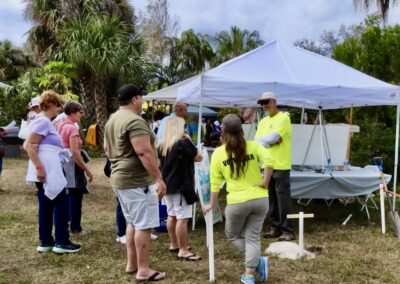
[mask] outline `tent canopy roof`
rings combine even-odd
[[[315,109],[333,109],[354,106],[383,105],[395,105],[400,104],[400,87],[379,80],[332,59],[277,40],[274,40],[256,49],[224,63],[213,69],[157,92],[167,92],[178,100],[197,105],[201,103],[208,106],[253,106],[264,91],[273,91],[277,98],[278,104]]]

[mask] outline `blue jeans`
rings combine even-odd
[[[121,205],[120,204],[118,198],[116,198],[116,221],[118,230],[117,232],[117,236],[120,237],[124,236],[126,233],[126,221],[122,211]]]
[[[73,233],[79,233],[82,229],[81,225],[82,207],[83,193],[84,189],[76,188],[68,188],[68,196],[69,212],[70,232]]]
[[[269,186],[269,204],[270,206],[268,215],[270,216],[271,220],[271,229],[279,231],[283,233],[293,234],[294,232],[293,227],[291,223],[287,218],[287,214],[291,214],[291,203],[290,180],[290,170],[273,170],[273,172]]]
[[[65,188],[55,199],[51,200],[44,194],[43,183],[36,182],[36,185],[38,192],[37,196],[39,205],[38,212],[39,234],[39,239],[42,245],[53,245],[54,243],[58,245],[66,245],[70,243],[69,239],[68,224],[68,202]],[[53,223],[54,219],[55,237],[55,243],[52,235]]]

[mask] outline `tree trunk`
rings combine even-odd
[[[95,98],[95,94],[93,77],[89,74],[80,74],[80,76],[81,80],[80,80],[82,92],[81,101],[85,109],[85,117],[86,127],[96,122],[96,117]]]
[[[99,147],[103,148],[104,131],[104,127],[106,123],[108,118],[107,109],[107,95],[106,91],[107,91],[105,83],[102,79],[98,79],[96,83],[95,95],[96,111],[96,120],[98,128],[97,130],[98,140],[97,138]]]

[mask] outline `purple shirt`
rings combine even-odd
[[[43,136],[43,140],[38,144],[45,144],[55,146],[64,149],[61,138],[48,117],[42,115],[38,115],[29,123],[30,132]]]

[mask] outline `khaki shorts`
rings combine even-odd
[[[192,205],[188,205],[185,199],[180,192],[175,194],[169,194],[165,195],[164,200],[165,203],[167,207],[167,210],[168,216],[172,216],[176,217],[177,220],[184,219],[188,219],[192,217]]]
[[[113,189],[119,200],[127,224],[131,225],[137,230],[145,230],[161,226],[160,225],[159,213],[158,198],[157,193],[154,185],[149,185],[151,186],[146,187],[131,189]]]

